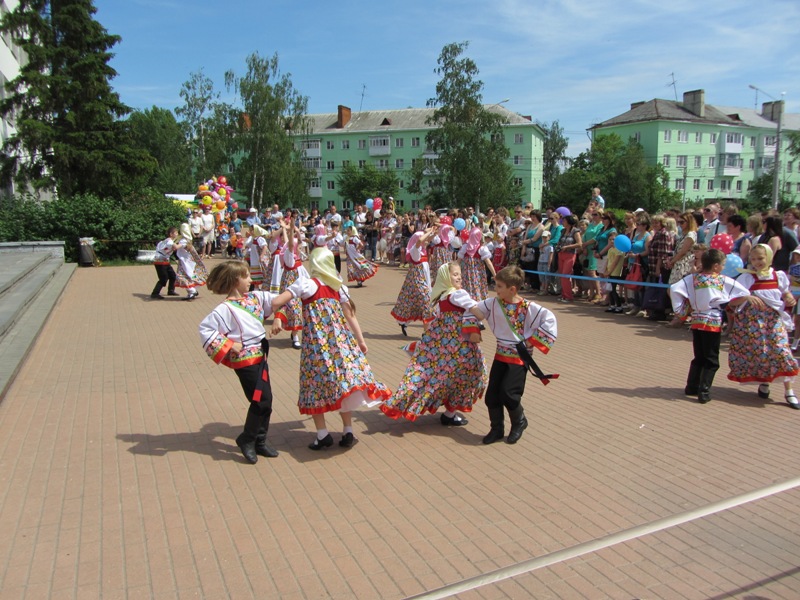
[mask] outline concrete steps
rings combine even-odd
[[[33,252],[18,254],[2,254],[0,261],[0,402],[4,396],[13,379],[39,334],[44,324],[76,268],[76,264],[65,264],[62,258],[46,253]]]

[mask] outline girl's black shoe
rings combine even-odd
[[[315,437],[315,439],[313,443],[309,445],[309,448],[316,451],[332,446],[334,442],[332,437],[329,433],[325,438],[321,439]]]
[[[354,436],[352,432],[349,432],[344,434],[339,444],[340,447],[349,448],[353,446],[355,442]]]

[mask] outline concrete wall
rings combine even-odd
[[[49,253],[54,257],[64,260],[64,248],[65,242],[61,241],[34,241],[30,242],[10,242],[0,243],[0,255],[7,254],[34,253]]]

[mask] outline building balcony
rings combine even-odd
[[[369,148],[369,157],[380,156],[391,156],[391,147],[387,145],[388,146],[372,146],[372,144]]]
[[[723,141],[722,146],[722,152],[726,154],[734,154],[738,155],[742,153],[743,149],[743,142],[731,142]]]
[[[741,168],[737,166],[731,166],[723,165],[720,170],[720,176],[741,176]]]
[[[312,187],[308,188],[308,196],[312,198],[321,198],[322,196],[322,188],[320,187]]]
[[[321,158],[321,150],[319,146],[315,147],[309,148],[304,148],[302,151],[302,156],[309,158]]]

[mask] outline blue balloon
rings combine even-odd
[[[722,271],[722,274],[732,278],[736,278],[739,274],[738,269],[743,268],[743,262],[739,255],[731,253],[732,254],[727,255],[725,264]]]
[[[371,210],[373,207],[373,200],[372,198],[368,198],[365,203],[367,208]]]
[[[630,251],[632,247],[631,239],[626,235],[620,234],[615,237],[614,245],[616,249],[623,253],[626,253]]]
[[[465,220],[461,218],[456,218],[453,224],[453,225],[456,230],[459,231],[463,230],[466,226],[466,224]]]

